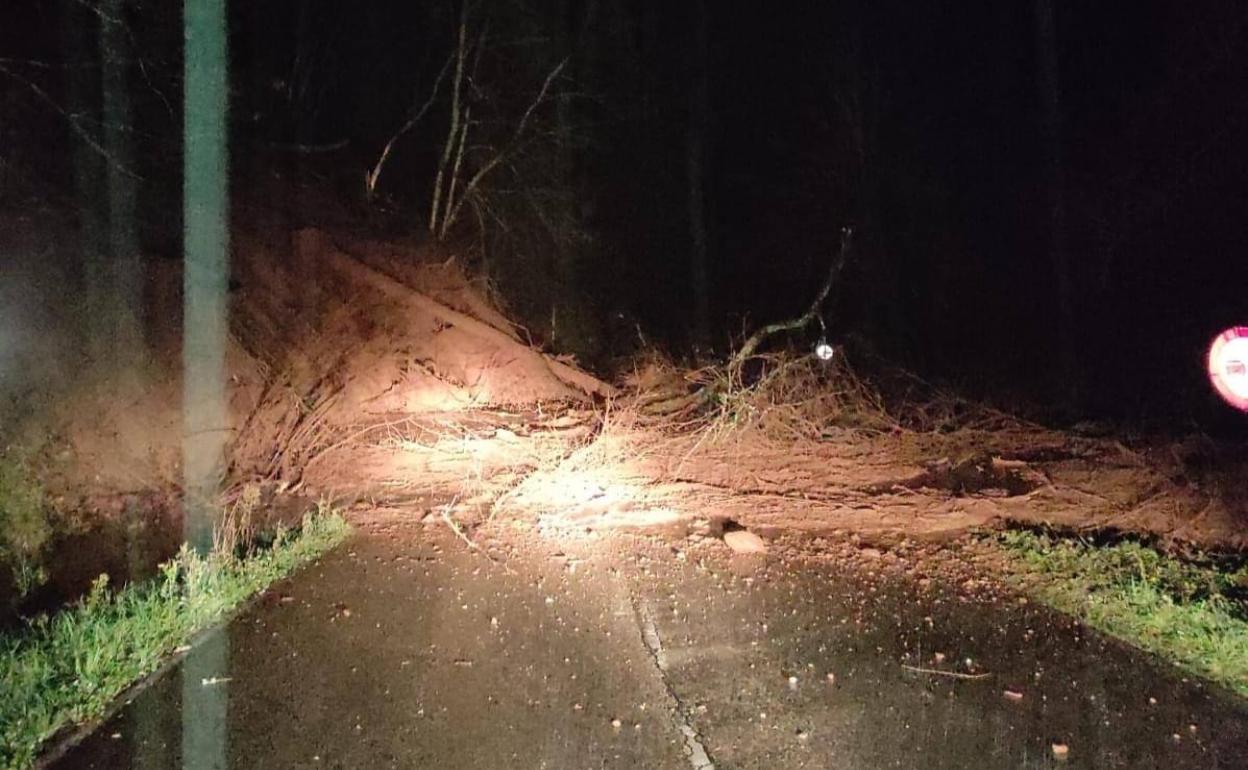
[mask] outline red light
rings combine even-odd
[[[1240,326],[1228,329],[1217,336],[1210,346],[1208,357],[1208,371],[1211,383],[1223,399],[1233,406],[1244,411],[1248,411],[1248,326]]]

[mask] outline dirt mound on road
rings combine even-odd
[[[234,457],[236,476],[294,482],[313,458],[356,432],[418,416],[492,407],[520,409],[559,404],[583,404],[612,394],[612,388],[566,361],[543,354],[523,342],[512,325],[453,262],[433,262],[408,247],[332,236],[314,228],[292,233],[288,255],[275,255],[262,247],[248,249],[238,268],[240,286],[234,308],[236,337],[265,374],[235,446]]]
[[[1192,546],[1217,551],[1248,551],[1248,496],[1241,487],[1248,469],[1248,447],[1221,445],[1206,439],[1114,438],[1053,429],[980,405],[930,393],[925,401],[890,405],[852,371],[843,360],[828,367],[805,359],[779,358],[749,387],[720,390],[716,400],[704,399],[704,418],[681,431],[646,414],[648,404],[689,404],[683,397],[648,398],[644,388],[620,400],[592,446],[573,452],[557,466],[530,474],[504,501],[506,512],[537,519],[544,528],[570,533],[639,528],[715,532],[729,521],[763,534],[854,535],[881,545],[914,538],[942,540],[1005,524],[1140,537],[1181,551]]]
[[[308,463],[357,433],[424,416],[493,408],[556,411],[566,405],[586,405],[614,390],[568,361],[549,356],[523,342],[515,327],[458,265],[417,244],[364,240],[314,229],[280,231],[272,227],[240,227],[234,231],[226,385],[229,404],[229,484],[263,483],[286,489],[299,486]],[[7,426],[7,439],[33,445],[44,457],[37,470],[64,507],[108,512],[119,507],[119,496],[160,489],[176,497],[181,451],[180,270],[175,260],[152,260],[146,269],[150,344],[143,367],[116,372],[106,361],[87,362],[73,382],[47,383],[38,415]]]
[[[225,392],[228,400],[226,502],[260,489],[268,509],[298,496],[304,501],[342,490],[355,496],[371,480],[382,484],[400,476],[424,484],[424,465],[409,474],[410,456],[398,427],[437,432],[443,446],[465,446],[474,415],[502,409],[546,419],[612,394],[612,388],[566,361],[545,354],[523,341],[517,329],[455,261],[419,243],[369,241],[341,232],[289,228],[252,212],[233,224]],[[24,258],[6,277],[4,297],[22,302],[3,315],[12,328],[0,340],[0,460],[22,470],[45,498],[52,535],[48,549],[55,597],[72,598],[103,570],[122,580],[128,561],[156,563],[178,545],[182,529],[180,500],[183,421],[181,261],[169,255],[145,254],[142,266],[142,307],[127,306],[142,326],[143,345],[112,344],[112,354],[85,344],[79,326],[99,335],[68,278],[81,268],[81,242],[58,209],[10,221],[0,214],[0,247]],[[446,479],[462,479],[472,468],[456,461],[436,468]],[[5,565],[0,566],[0,610],[9,604]]]

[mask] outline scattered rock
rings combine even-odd
[[[743,554],[766,553],[767,545],[759,536],[747,530],[742,529],[725,532],[722,540],[736,553]]]
[[[1065,761],[1069,755],[1069,747],[1065,744],[1054,743],[1051,746],[1052,753],[1054,758],[1059,761]]]

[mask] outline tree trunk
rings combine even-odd
[[[144,359],[140,318],[143,295],[143,280],[137,222],[137,181],[134,177],[133,122],[128,73],[131,58],[130,35],[124,23],[124,0],[107,0],[104,6],[107,20],[101,21],[101,38],[102,106],[105,148],[112,162],[107,165],[109,306],[106,315],[109,361],[126,368],[132,368]]]
[[[586,246],[564,233],[555,233],[554,265],[556,274],[551,298],[552,314],[552,333],[561,335],[560,349],[574,354],[583,360],[595,360],[602,352],[604,315],[592,302],[585,268],[601,255],[585,252]],[[589,226],[586,215],[591,208],[593,191],[585,189],[585,160],[578,144],[578,134],[582,129],[582,108],[574,94],[565,91],[557,96],[555,108],[559,145],[556,152],[557,178],[566,195],[560,205],[566,207],[561,218],[578,226]],[[565,0],[555,18],[557,55],[568,60],[568,78],[577,84],[573,91],[588,91],[594,82],[597,0]]]
[[[855,23],[846,27],[841,36],[839,64],[842,74],[836,83],[834,97],[849,135],[850,147],[853,155],[857,204],[853,213],[853,224],[859,232],[856,249],[862,257],[863,271],[872,299],[865,310],[867,321],[878,338],[895,340],[903,337],[906,326],[905,304],[902,295],[904,288],[897,265],[895,253],[886,243],[883,174],[876,149],[881,95],[880,72],[870,57],[869,48],[863,41],[866,34],[864,28]]]
[[[690,276],[693,305],[693,342],[699,346],[707,346],[710,341],[710,290],[708,230],[705,182],[706,170],[706,126],[709,108],[708,60],[709,56],[708,31],[708,12],[705,0],[697,0],[693,3],[692,58],[690,68],[689,109],[686,140],[686,165],[688,216],[691,252],[690,257]]]
[[[106,327],[100,322],[108,306],[107,215],[102,206],[105,196],[105,172],[103,158],[75,136],[71,141],[72,146],[75,194],[78,210],[79,250],[78,281],[83,303],[80,330],[84,346],[93,361],[107,360]],[[64,0],[64,60],[79,65],[67,68],[66,110],[70,115],[93,116],[98,111],[99,82],[95,68],[81,65],[96,55],[98,40],[95,34],[98,18],[75,0]]]
[[[1047,201],[1047,222],[1049,230],[1049,260],[1055,284],[1058,319],[1056,350],[1064,396],[1073,405],[1077,402],[1081,388],[1078,376],[1074,334],[1074,298],[1067,247],[1064,154],[1062,136],[1061,92],[1058,46],[1053,0],[1035,0],[1041,129],[1044,157],[1044,182]]]

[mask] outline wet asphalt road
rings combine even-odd
[[[653,768],[657,770],[700,768],[1248,768],[1248,709],[1243,702],[1032,605],[967,602],[956,590],[876,577],[820,560],[729,556],[721,543],[691,545],[624,537],[561,543],[521,534],[491,562],[441,530],[376,523],[320,563],[277,587],[54,764],[57,768]],[[225,723],[212,730],[211,714],[182,714],[183,687],[227,705]],[[228,639],[228,669],[207,682],[187,666],[205,666]],[[202,742],[183,757],[184,728]],[[935,669],[976,676],[964,678],[913,670]],[[1054,756],[1053,744],[1069,747],[1064,760]]]

